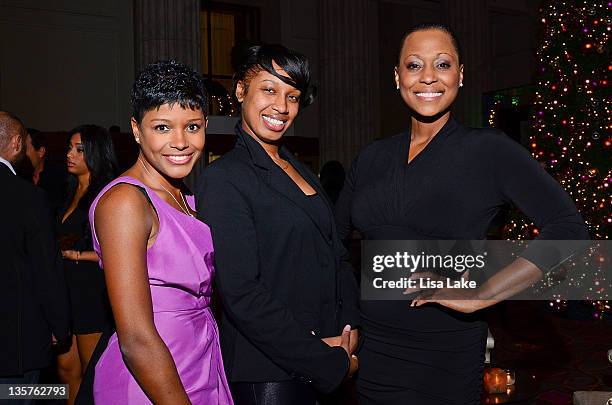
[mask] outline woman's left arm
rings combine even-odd
[[[95,251],[82,251],[70,250],[66,250],[61,252],[64,259],[75,261],[86,261],[97,262],[99,261],[99,257]]]
[[[420,306],[427,302],[435,302],[462,312],[472,312],[489,306],[508,298],[525,289],[540,279],[545,271],[571,255],[578,249],[586,247],[586,244],[563,244],[544,241],[563,240],[588,240],[589,236],[587,228],[573,201],[557,181],[544,170],[525,148],[505,135],[505,134],[486,134],[491,141],[482,156],[488,163],[491,176],[489,186],[493,193],[498,193],[499,201],[513,204],[532,220],[539,231],[536,244],[532,244],[513,262],[488,280],[477,290],[449,292],[440,292],[450,299],[436,300],[434,296],[427,298],[423,296],[413,302],[411,306]]]

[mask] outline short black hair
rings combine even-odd
[[[420,23],[410,28],[404,35],[400,43],[397,59],[399,61],[401,56],[401,52],[405,41],[408,36],[413,33],[418,31],[431,30],[439,30],[444,32],[450,36],[452,45],[457,53],[458,64],[461,64],[461,58],[462,52],[458,38],[454,31],[447,25],[439,23]]]
[[[27,128],[27,132],[30,137],[31,143],[33,147],[37,151],[41,149],[41,147],[45,147],[45,149],[48,145],[47,138],[45,134],[38,130],[33,128]]]
[[[134,118],[139,125],[143,116],[146,112],[165,104],[173,105],[177,103],[183,108],[189,108],[193,110],[199,109],[206,115],[207,97],[202,78],[199,74],[185,64],[173,60],[157,61],[149,65],[140,72],[133,86],[131,98]]]
[[[239,59],[234,76],[234,88],[239,81],[245,81],[250,74],[264,70],[278,78],[288,85],[292,86],[300,91],[300,107],[305,107],[313,102],[316,95],[316,88],[311,85],[311,74],[309,60],[302,54],[278,44],[262,44],[249,47],[245,49]],[[288,74],[289,78],[276,72],[273,66],[273,61]]]

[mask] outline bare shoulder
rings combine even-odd
[[[101,221],[110,221],[115,222],[119,221],[123,224],[132,224],[136,222],[151,222],[146,220],[150,215],[150,203],[142,192],[135,186],[130,184],[122,183],[114,186],[107,191],[101,196],[95,209],[95,219],[97,224]]]

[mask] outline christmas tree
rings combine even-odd
[[[533,128],[529,145],[532,153],[548,172],[555,177],[574,200],[589,228],[592,239],[609,239],[612,226],[612,126],[610,110],[611,100],[608,79],[612,66],[609,44],[612,21],[612,2],[600,0],[592,1],[581,0],[567,1],[544,0],[540,9],[542,37],[538,54],[538,69],[533,119]],[[597,270],[593,276],[592,290],[595,296],[605,296],[610,293],[604,286],[608,286],[605,270],[612,258],[603,251],[596,251],[584,260],[595,262]],[[507,231],[507,239],[530,239],[538,235],[538,229],[515,211]],[[595,299],[582,303],[591,307],[594,319],[608,318],[611,308],[610,301]],[[565,300],[556,300],[549,303],[552,308],[562,312],[568,306]]]
[[[530,144],[531,151],[549,173],[555,177],[574,200],[589,227],[592,239],[609,239],[612,226],[612,126],[610,108],[611,101],[608,76],[612,70],[608,40],[611,34],[612,16],[612,1],[577,0],[571,1],[545,0],[540,9],[542,38],[537,57],[539,66],[537,74],[536,98],[534,106],[533,127]],[[538,228],[515,217],[511,223],[508,237],[512,239],[532,238],[538,234]]]

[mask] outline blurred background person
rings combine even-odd
[[[44,193],[16,175],[14,166],[25,157],[26,147],[25,143],[26,131],[19,119],[10,113],[0,112],[0,187],[7,192],[0,200],[0,254],[2,258],[0,292],[0,384],[33,384],[39,382],[40,371],[51,364],[51,348],[53,336],[62,341],[69,340],[69,308],[58,248],[54,237]],[[5,402],[12,404],[32,404],[35,400],[11,400]]]
[[[26,140],[26,153],[27,159],[23,159],[16,170],[20,176],[45,190],[51,206],[52,214],[55,215],[58,208],[62,205],[65,189],[66,172],[64,168],[61,168],[49,162],[49,157],[48,138],[44,133],[33,128],[28,128]]]
[[[35,185],[41,185],[45,183],[41,180],[42,174],[45,169],[45,165],[47,148],[47,139],[45,135],[36,129],[28,128],[26,142],[27,147],[26,152],[28,158],[32,165],[33,170],[32,173],[32,180]]]
[[[58,356],[58,372],[60,380],[70,385],[70,395],[69,404],[73,403],[84,372],[102,332],[112,324],[112,317],[106,291],[103,271],[99,268],[97,255],[94,250],[88,218],[88,210],[93,200],[102,188],[117,175],[117,161],[111,137],[105,128],[94,125],[82,125],[70,131],[67,149],[66,161],[68,176],[67,198],[58,216],[57,229],[64,262],[65,277],[69,292],[72,321],[73,338]]]

